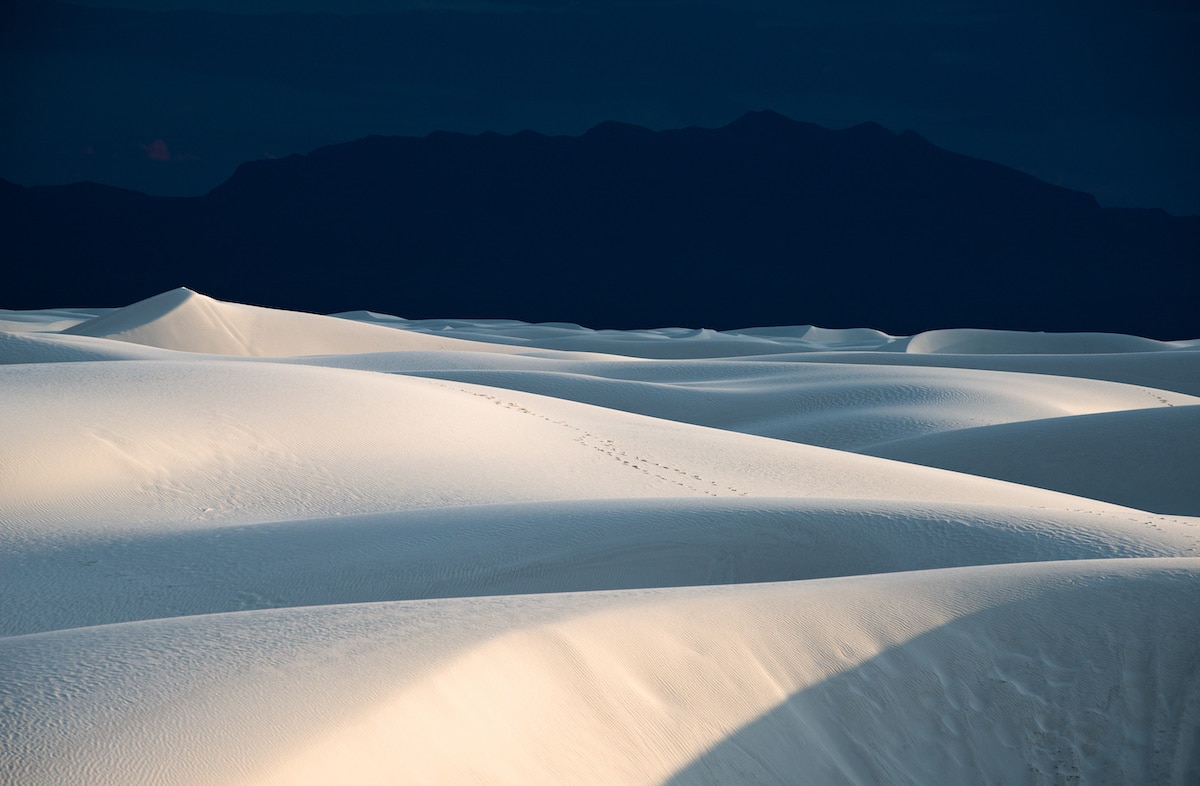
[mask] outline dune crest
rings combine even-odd
[[[1055,333],[968,329],[944,329],[924,332],[912,337],[907,344],[906,352],[924,354],[982,354],[986,355],[1009,354],[1027,355],[1054,354],[1100,354],[1161,351],[1172,348],[1174,343],[1126,335],[1107,333]]]
[[[496,352],[514,351],[499,345],[482,345],[457,339],[425,336],[322,316],[219,301],[181,287],[67,328],[65,334],[98,337],[181,351],[219,355],[258,357],[340,354],[421,349]]]

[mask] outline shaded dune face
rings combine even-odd
[[[768,783],[1048,782],[1195,783],[1200,777],[1200,499],[1197,495],[1200,342],[1157,342],[1127,336],[946,330],[911,337],[801,326],[719,331],[673,327],[619,332],[501,320],[411,320],[363,311],[329,317],[226,303],[180,288],[121,309],[0,313],[0,756],[0,781],[18,783]]]

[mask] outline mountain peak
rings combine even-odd
[[[831,132],[822,126],[795,120],[772,110],[760,110],[747,112],[720,130],[726,132],[759,138],[799,138],[813,139],[823,137]]]

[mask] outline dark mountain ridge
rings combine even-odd
[[[1200,217],[1172,217],[1161,211],[1100,208],[1092,196],[1050,185],[1013,169],[939,149],[911,131],[895,134],[873,123],[836,131],[757,111],[721,128],[662,132],[607,121],[578,137],[436,133],[423,137],[371,137],[280,159],[245,163],[228,181],[201,198],[159,198],[87,184],[27,189],[6,184],[0,189],[9,283],[0,294],[4,308],[122,304],[183,284],[223,299],[324,312],[363,308],[413,317],[466,316],[576,322],[594,327],[701,326],[721,328],[773,324],[876,327],[896,334],[949,326],[1129,332],[1163,339],[1200,336],[1200,320],[1184,286],[1200,257]]]

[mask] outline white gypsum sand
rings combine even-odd
[[[361,311],[330,317],[230,304],[179,289],[124,308],[0,313],[0,783],[388,783],[1197,783],[1200,769],[1200,342],[954,329],[898,338],[875,331],[801,327],[608,331],[506,320],[409,320]]]

